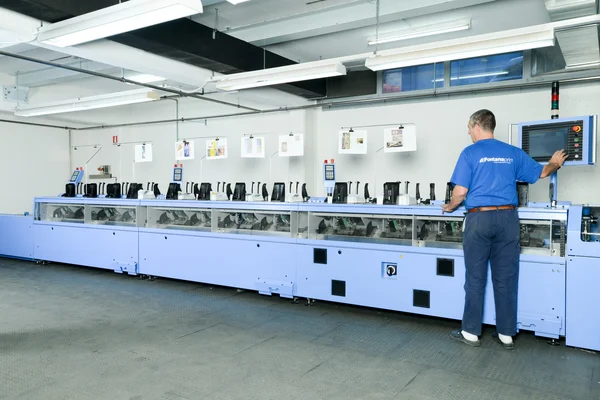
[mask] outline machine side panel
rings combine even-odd
[[[439,258],[451,261],[454,276],[449,276],[449,267],[444,271],[448,274],[442,276],[437,274],[437,257],[433,255],[409,253],[403,252],[401,247],[396,251],[357,250],[332,246],[317,247],[299,244],[298,264],[298,279],[297,296],[303,297],[393,310],[456,319],[461,319],[464,305],[464,263],[461,257],[440,256]],[[396,265],[396,275],[388,276],[387,267]]]
[[[35,259],[40,260],[65,263],[113,270],[121,272],[135,273],[138,261],[138,229],[103,229],[96,227],[41,224],[34,224],[35,245],[34,250]]]
[[[446,318],[461,320],[463,315],[465,273],[464,258],[445,255],[403,252],[400,246],[398,251],[356,250],[328,245],[320,247],[300,245],[299,256],[297,296]],[[535,331],[537,335],[555,338],[564,334],[565,308],[565,273],[564,264],[521,262],[519,296],[518,325],[520,329]],[[484,302],[484,324],[495,325],[495,307],[491,273],[489,271]],[[397,273],[394,277],[386,273],[387,265],[397,265]],[[453,276],[449,276],[447,266],[453,263]],[[318,257],[316,252],[327,255]]]
[[[206,236],[181,235],[169,233],[151,233],[140,231],[140,273],[143,274],[220,285],[259,291],[262,294],[279,294],[285,297],[292,297],[296,279],[296,246],[291,243],[279,243],[271,241],[264,241],[260,238],[246,239],[217,238]]]
[[[521,262],[520,266],[518,300],[518,329],[534,331],[539,336],[555,338],[565,335],[565,283],[566,272],[564,263],[560,264]]]
[[[567,276],[566,316],[568,327],[566,338],[566,344],[570,346],[600,351],[600,319],[598,309],[600,302],[600,291],[598,287],[600,283],[600,267],[598,259],[581,257],[569,257]]]
[[[0,241],[0,255],[11,257],[24,258],[33,259],[33,253],[34,240],[33,231],[33,216],[9,215],[0,214],[0,230],[2,239]]]

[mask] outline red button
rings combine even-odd
[[[575,126],[572,128],[574,132],[579,132],[581,131],[581,127],[579,126]]]
[[[576,149],[578,146],[579,148],[579,144],[575,144]]]

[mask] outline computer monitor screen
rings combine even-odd
[[[549,159],[556,151],[561,150],[567,151],[568,143],[568,130],[565,126],[557,129],[539,130],[530,132],[529,137],[529,155],[535,159]]]

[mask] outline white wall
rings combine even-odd
[[[266,183],[271,192],[272,182],[305,182],[305,171],[310,157],[280,157],[276,154],[278,146],[278,135],[306,131],[305,112],[279,113],[207,120],[180,123],[177,134],[177,123],[163,123],[154,125],[136,126],[73,132],[72,145],[78,149],[72,151],[72,168],[83,166],[96,150],[91,145],[102,145],[102,150],[89,162],[88,170],[92,171],[100,165],[109,164],[120,182],[158,182],[161,190],[164,194],[171,179],[172,169],[175,159],[175,139],[194,141],[195,159],[184,162],[184,182],[212,182],[216,190],[216,183],[225,181],[230,183],[245,182],[249,192],[252,181]],[[106,124],[125,122],[132,120],[159,120],[175,118],[175,104],[172,100],[121,108],[118,113],[114,111],[106,111],[100,119]],[[192,100],[181,100],[180,104],[179,117],[237,112],[231,108]],[[248,134],[266,137],[266,159],[240,159],[241,136]],[[221,160],[201,160],[205,153],[206,140],[218,137],[228,139],[229,158]],[[134,146],[143,142],[153,144],[153,163],[134,163]],[[118,136],[121,146],[112,146],[112,136]]]
[[[382,191],[382,184],[387,181],[410,181],[410,193],[414,196],[414,183],[421,182],[421,197],[429,197],[429,182],[436,183],[436,199],[444,199],[446,183],[450,178],[457,159],[463,148],[471,144],[467,131],[467,123],[470,115],[478,109],[487,108],[495,113],[497,120],[496,136],[499,140],[508,141],[509,124],[546,119],[550,119],[550,86],[549,88],[497,94],[483,94],[410,102],[393,105],[332,111],[319,111],[317,115],[319,135],[315,137],[316,161],[335,157],[339,181],[358,181],[370,183],[370,189],[374,184],[376,167],[378,191]],[[383,144],[383,127],[368,128],[368,155],[337,155],[337,133],[342,126],[353,126],[401,123],[416,123],[418,138],[418,151],[414,153],[375,153]],[[580,203],[600,203],[600,167],[571,167],[562,169],[559,173],[559,199]],[[596,114],[600,114],[600,83],[561,87],[560,116],[565,117]],[[548,180],[541,180],[530,188],[530,201],[548,201]],[[313,176],[318,183],[322,180],[321,170],[317,168]],[[516,127],[514,128],[513,143],[517,142]]]
[[[268,181],[270,191],[273,181],[308,181],[309,193],[313,195],[323,195],[321,166],[324,159],[336,158],[338,180],[356,182],[369,183],[372,196],[387,181],[411,181],[410,190],[414,195],[414,183],[421,182],[421,196],[428,197],[430,182],[436,182],[436,195],[439,200],[444,198],[446,183],[451,175],[457,158],[462,149],[470,144],[466,124],[471,113],[482,108],[488,108],[496,114],[498,124],[496,135],[499,140],[508,141],[509,124],[550,118],[550,87],[542,89],[529,89],[491,94],[472,94],[452,97],[410,101],[392,105],[357,108],[334,111],[314,110],[276,113],[208,120],[206,127],[204,121],[180,123],[179,128],[180,139],[217,135],[228,138],[230,145],[230,158],[226,160],[203,161],[202,180],[215,183],[219,181],[235,182]],[[159,181],[164,192],[170,179],[171,168],[174,162],[175,123],[77,132],[73,132],[73,145],[100,143],[105,147],[90,164],[90,168],[106,163],[111,164],[120,181],[140,182]],[[400,123],[416,123],[418,131],[418,152],[406,154],[375,153],[383,144],[383,127],[367,128],[369,136],[369,154],[362,156],[341,155],[337,154],[337,134],[342,126],[393,124]],[[270,180],[269,158],[262,160],[240,159],[240,137],[244,134],[267,134],[267,154],[271,155],[276,152],[278,134],[285,134],[291,131],[306,132],[305,158],[273,158]],[[580,203],[599,203],[600,196],[600,167],[572,167],[562,169],[559,174],[559,199]],[[561,87],[560,115],[564,117],[600,113],[600,83],[586,83]],[[94,114],[94,119],[108,123],[174,118],[174,102],[163,101],[149,105],[140,105]],[[155,162],[149,164],[133,164],[133,145],[111,146],[112,135],[118,135],[121,142],[153,142]],[[180,102],[180,117],[199,115],[213,115],[232,112],[231,108],[208,104],[194,100]],[[187,181],[199,182],[200,178],[200,159],[205,139],[195,139],[197,160],[185,162]],[[530,201],[547,201],[548,179],[533,185],[530,192]],[[93,148],[81,148],[72,153],[73,167],[81,165],[92,154]],[[516,129],[513,138],[516,143]]]
[[[55,196],[64,191],[64,186],[70,170],[69,161],[69,135],[67,130],[14,124],[10,123],[0,122],[0,187],[2,187],[2,196],[0,196],[0,213],[19,214],[33,210],[33,198],[40,196]],[[14,120],[13,116],[0,112],[0,119]],[[37,119],[38,123],[51,122]]]

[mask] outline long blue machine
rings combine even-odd
[[[150,275],[255,290],[262,294],[330,301],[460,320],[464,305],[465,266],[462,248],[462,228],[465,211],[462,207],[450,214],[443,214],[440,205],[389,205],[363,204],[207,201],[180,201],[153,199],[65,198],[35,198],[33,229],[33,259],[110,269],[120,273]],[[518,315],[518,328],[555,340],[565,336],[567,345],[600,351],[600,319],[596,310],[600,300],[600,246],[598,228],[600,206],[548,205],[532,204],[519,207],[521,246]],[[484,323],[495,325],[494,294],[489,284],[485,297]],[[336,179],[324,166],[324,180]],[[531,132],[529,152],[536,148]],[[554,152],[548,145],[545,153]]]

